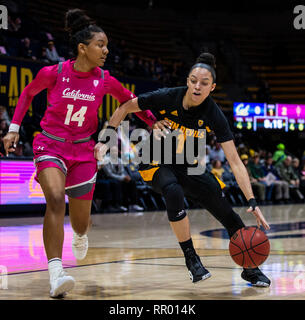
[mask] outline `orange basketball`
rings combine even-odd
[[[270,250],[270,243],[268,238],[265,233],[256,227],[245,227],[240,229],[232,236],[230,240],[229,247],[230,254],[235,263],[245,268],[254,268],[260,265],[268,258]]]

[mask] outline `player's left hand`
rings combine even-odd
[[[102,161],[108,149],[108,146],[107,145],[100,142],[99,142],[95,145],[94,150],[94,156],[98,161]]]
[[[248,212],[252,212],[256,219],[258,228],[260,228],[261,223],[263,227],[267,230],[271,229],[270,228],[269,224],[268,224],[263,215],[261,211],[257,205],[255,199],[250,199],[249,202],[249,206],[250,206],[247,211]]]

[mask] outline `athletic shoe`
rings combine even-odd
[[[199,257],[193,249],[190,249],[188,253],[187,251],[185,259],[186,265],[189,271],[189,276],[193,283],[203,280],[207,279],[212,276],[211,275],[208,270],[204,268]]]
[[[67,274],[63,269],[58,275],[58,276],[53,278],[50,282],[51,289],[50,290],[50,296],[54,298],[64,296],[71,290],[74,288],[75,282],[74,278],[71,276],[67,275]]]
[[[72,250],[74,255],[77,260],[81,260],[85,258],[87,254],[88,248],[88,238],[86,234],[82,236],[80,236],[74,232],[73,233],[72,246]]]
[[[139,212],[144,211],[144,208],[136,204],[132,205],[129,205],[129,212]]]
[[[243,279],[249,282],[254,286],[259,287],[269,287],[271,283],[270,279],[269,279],[263,274],[259,268],[254,268],[252,269],[244,269],[242,273],[241,274],[242,279]]]

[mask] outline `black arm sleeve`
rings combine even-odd
[[[170,97],[171,97],[170,93],[170,89],[166,88],[162,88],[155,91],[145,93],[138,96],[138,103],[139,107],[142,111],[145,110],[159,111],[160,110],[170,103]]]

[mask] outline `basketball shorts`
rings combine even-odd
[[[90,141],[75,144],[68,142],[57,141],[39,133],[34,139],[33,144],[34,161],[36,169],[36,175],[35,179],[39,182],[38,176],[40,172],[46,168],[54,167],[59,169],[65,174],[66,178],[65,192],[69,197],[79,199],[88,200],[92,200],[95,187],[97,168],[97,162],[94,156],[94,151],[95,141],[91,139]]]

